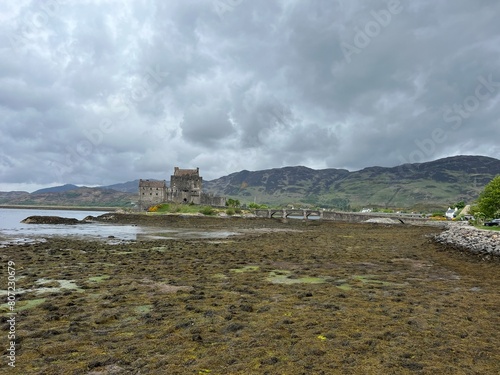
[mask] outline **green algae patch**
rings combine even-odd
[[[39,299],[35,299],[21,302],[18,304],[16,304],[16,310],[18,311],[22,311],[30,309],[35,307],[45,302],[46,300],[45,298],[41,298]]]
[[[57,293],[66,290],[83,291],[83,289],[79,288],[75,281],[76,280],[62,280],[48,279],[42,278],[38,280],[37,279],[36,284],[42,286],[34,290],[37,294],[41,294],[46,292]]]
[[[87,279],[91,282],[99,283],[104,281],[110,279],[110,276],[108,275],[101,275],[103,276],[98,276],[90,277]]]
[[[232,269],[229,270],[232,272],[237,273],[241,273],[258,271],[261,268],[258,266],[244,266],[244,267]]]
[[[365,275],[363,276],[359,275],[355,275],[351,278],[355,281],[359,281],[363,283],[364,284],[372,285],[387,286],[404,286],[404,284],[399,284],[391,282],[384,281],[376,279],[374,275]]]
[[[352,290],[352,286],[348,283],[348,280],[344,279],[339,279],[335,281],[334,284],[337,288],[343,291],[348,291]]]
[[[227,279],[228,278],[225,274],[221,273],[217,273],[212,276],[212,277],[216,279],[223,280]]]
[[[271,271],[266,279],[268,281],[275,284],[297,284],[301,283],[306,284],[319,284],[327,282],[326,278],[318,277],[303,277],[299,278],[294,275],[293,276],[291,271],[279,270]]]
[[[14,309],[15,312],[19,312],[33,308],[45,302],[47,300],[44,298],[40,298],[42,299],[37,299],[21,301],[17,302]],[[10,310],[10,307],[7,303],[5,304],[0,305],[0,311],[6,311]]]
[[[139,305],[141,306],[136,306],[134,309],[137,314],[145,314],[151,312],[152,306],[153,305]]]
[[[346,283],[342,284],[336,285],[337,288],[344,291],[348,291],[352,290],[352,286],[349,284]]]
[[[16,289],[16,294],[20,295],[25,293],[34,292],[37,294],[48,293],[59,293],[68,290],[72,290],[80,292],[83,291],[76,283],[75,280],[60,280],[40,278],[35,282],[36,286],[32,288],[25,289],[21,288]],[[6,295],[7,295],[7,290],[0,290],[0,297]]]

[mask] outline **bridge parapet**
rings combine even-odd
[[[322,219],[323,215],[323,210],[293,209],[256,209],[253,213],[258,217],[275,218],[279,217],[282,218],[286,218],[290,216],[299,216],[304,218],[302,219],[307,219],[311,216],[317,216]]]
[[[257,217],[270,218],[286,218],[290,216],[301,216],[305,220],[309,218],[309,216],[319,216],[320,219],[335,221],[352,222],[363,222],[370,219],[377,218],[388,218],[406,223],[422,223],[429,220],[418,215],[402,214],[372,213],[340,212],[334,211],[313,210],[303,209],[258,209],[253,212]]]

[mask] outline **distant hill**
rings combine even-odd
[[[0,192],[0,204],[5,205],[62,206],[97,207],[97,206],[114,207],[133,207],[133,202],[137,200],[137,193],[134,194],[103,188],[78,187],[75,189],[57,192],[36,192],[32,193],[22,192]]]
[[[131,181],[130,181],[123,183],[113,184],[115,185],[102,186],[101,188],[111,189],[114,190],[124,192],[136,194],[138,193],[139,179]],[[169,186],[169,181],[166,181],[166,185]]]
[[[66,185],[52,187],[48,188],[40,189],[32,193],[34,194],[53,193],[63,192],[72,190],[80,188],[78,186],[71,184],[64,184]]]
[[[369,167],[362,170],[353,172],[343,169],[328,169],[316,170],[302,166],[278,168],[258,171],[241,171],[203,183],[203,191],[237,199],[244,203],[258,202],[275,206],[291,204],[298,206],[310,205],[341,210],[356,210],[363,207],[401,209],[410,209],[420,211],[442,210],[459,201],[470,203],[474,201],[487,183],[500,173],[500,160],[481,156],[456,156],[425,163],[407,164],[396,167]],[[118,184],[93,188],[68,185],[39,190],[33,193],[21,192],[0,192],[0,204],[91,206],[131,207],[138,200],[138,180]]]
[[[255,202],[275,205],[279,204],[312,205],[343,210],[356,209],[364,207],[412,209],[419,210],[436,210],[459,201],[472,202],[491,179],[500,173],[500,160],[479,156],[456,156],[425,163],[409,164],[391,168],[381,167],[370,167],[353,173],[343,169],[331,169],[315,170],[301,166],[280,168],[251,172],[246,170],[228,175],[215,180],[204,182],[204,190],[217,194],[238,199],[242,202]]]
[[[133,181],[129,181],[124,183],[120,183],[106,186],[101,187],[114,190],[122,192],[133,193],[135,194],[138,193],[139,180],[135,180]]]

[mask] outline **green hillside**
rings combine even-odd
[[[461,201],[470,202],[476,199],[483,187],[496,175],[500,174],[500,161],[493,158],[477,156],[457,156],[419,164],[409,164],[391,168],[373,167],[353,172],[341,169],[314,170],[306,167],[290,167],[251,172],[243,171],[204,183],[204,190],[234,198],[247,203],[253,202],[272,205],[310,205],[345,210],[353,210],[365,207],[391,209],[440,210],[455,202]]]

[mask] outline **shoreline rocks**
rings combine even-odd
[[[461,250],[465,250],[475,254],[482,255],[500,256],[500,232],[496,231],[490,231],[476,228],[464,222],[454,222],[448,224],[448,228],[444,231],[434,237],[434,240],[439,243]]]

